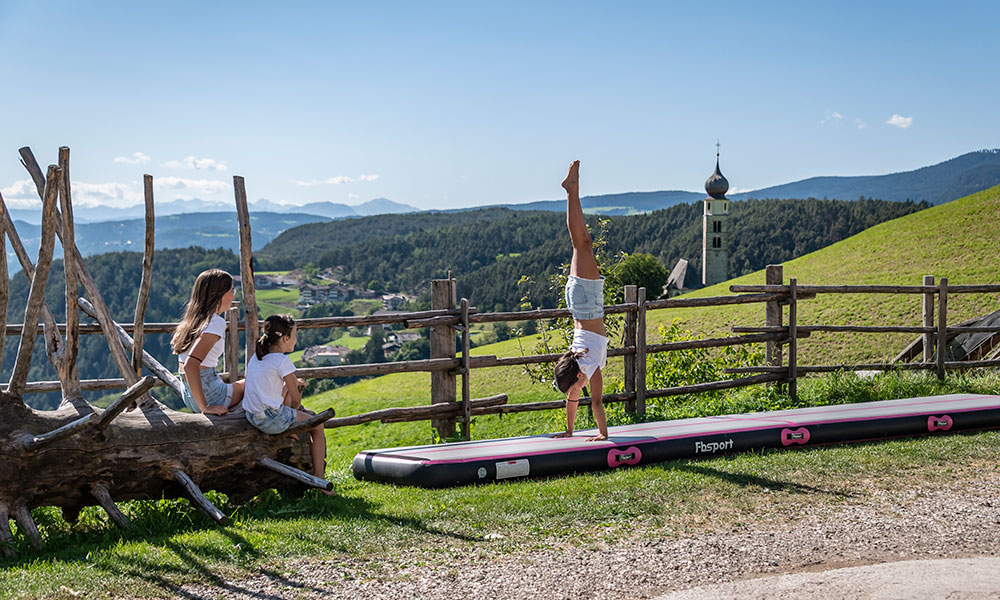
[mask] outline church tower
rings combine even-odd
[[[719,152],[717,143],[717,164],[714,172],[704,184],[708,196],[704,201],[703,226],[702,283],[706,286],[728,280],[727,266],[728,262],[727,240],[729,231],[728,218],[728,200],[725,195],[730,185],[719,169]]]

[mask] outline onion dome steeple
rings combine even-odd
[[[719,145],[717,142],[717,163],[714,173],[706,181],[705,188],[710,197],[717,199],[725,199],[725,195],[730,187],[728,181],[722,174],[719,165]]]

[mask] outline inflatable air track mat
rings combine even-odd
[[[1000,395],[955,394],[940,396],[696,418],[610,427],[608,441],[586,442],[597,430],[578,431],[572,438],[552,438],[548,435],[361,451],[353,460],[353,473],[357,479],[427,487],[443,487],[528,477],[548,476],[644,464],[765,448],[795,448],[826,444],[874,440],[906,436],[931,435],[1000,427]]]

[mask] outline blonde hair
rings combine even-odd
[[[233,277],[227,272],[220,269],[209,269],[199,274],[193,286],[190,299],[186,305],[185,313],[175,329],[171,339],[171,348],[176,355],[188,350],[198,336],[201,328],[216,311],[223,296],[233,288]]]

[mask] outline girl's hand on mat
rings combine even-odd
[[[604,434],[599,434],[595,436],[587,439],[588,442],[597,441],[603,441],[608,439],[608,436]]]
[[[566,438],[573,437],[573,432],[571,431],[565,431],[551,436],[551,439],[560,438]]]
[[[212,405],[207,407],[202,411],[204,415],[205,414],[218,416],[222,416],[228,414],[228,408],[222,405]]]

